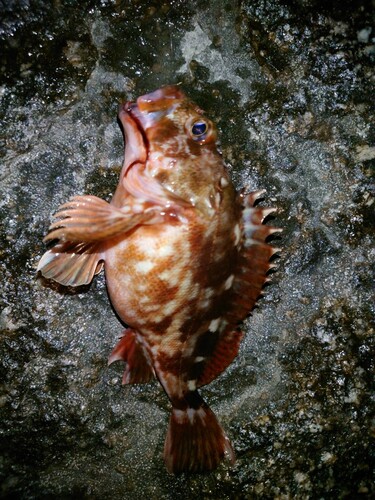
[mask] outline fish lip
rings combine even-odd
[[[137,103],[132,101],[128,101],[123,104],[122,109],[120,109],[120,113],[122,112],[126,113],[131,116],[131,117],[137,124],[137,125],[141,131],[144,131],[144,128],[142,124],[140,111],[139,111]]]
[[[146,199],[151,203],[164,207],[171,215],[175,215],[185,208],[191,208],[191,204],[182,198],[167,190],[155,179],[151,176],[145,173],[145,166],[147,162],[149,154],[149,143],[145,130],[149,125],[148,116],[143,115],[136,103],[129,101],[121,105],[118,116],[123,128],[125,139],[125,155],[121,177],[126,190],[135,197]]]
[[[122,125],[125,137],[125,147],[124,170],[125,175],[131,166],[137,163],[145,164],[147,160],[149,148],[149,145],[142,122],[140,113],[137,104],[130,101],[128,101],[120,106],[119,115],[119,119]]]
[[[126,141],[125,160],[124,165],[126,165],[125,174],[133,163],[146,163],[150,146],[146,131],[156,125],[162,117],[166,115],[168,111],[179,105],[186,97],[178,85],[168,85],[137,98],[136,102],[127,101],[120,107],[119,118],[123,126]]]
[[[145,129],[146,128],[143,120],[142,114],[139,110],[137,103],[130,101],[129,101],[125,103],[123,107],[125,111],[133,120],[138,128],[138,130],[142,136],[144,141],[144,143],[147,147],[148,150],[148,148],[149,142],[146,134]]]

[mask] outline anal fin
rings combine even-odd
[[[124,372],[122,382],[124,384],[144,383],[148,382],[154,378],[154,371],[150,357],[144,345],[139,341],[137,332],[130,328],[127,328],[113,350],[109,358],[108,363],[109,365],[116,361],[121,360],[126,362],[126,366]]]

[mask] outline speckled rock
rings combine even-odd
[[[316,0],[192,1],[147,2],[91,1],[31,2],[19,0],[0,4],[0,158],[1,269],[0,360],[0,497],[22,499],[61,498],[165,499],[186,498],[221,499],[288,498],[374,498],[374,486],[374,323],[373,269],[374,255],[374,180],[375,141],[373,104],[375,43],[371,1],[324,2]],[[227,371],[202,391],[232,439],[238,460],[234,466],[224,463],[212,474],[171,477],[164,468],[162,453],[169,412],[169,402],[157,383],[130,387],[121,387],[121,364],[107,366],[107,358],[122,329],[109,304],[102,274],[90,286],[76,290],[59,287],[35,277],[35,267],[45,249],[42,240],[54,210],[72,195],[86,193],[108,198],[114,191],[122,161],[123,139],[116,118],[119,101],[130,99],[168,83],[178,82],[219,126],[222,152],[238,188],[267,188],[266,204],[279,208],[273,223],[285,229],[276,244],[283,249],[271,284],[242,328],[247,332],[238,357]]]

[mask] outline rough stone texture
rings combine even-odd
[[[373,262],[374,184],[370,176],[375,157],[373,65],[375,50],[371,1],[266,0],[242,1],[66,1],[55,2],[16,0],[0,2],[1,78],[0,94],[1,214],[0,459],[1,497],[22,499],[59,498],[121,499],[230,498],[374,498],[373,472],[374,342]],[[106,360],[122,328],[110,307],[102,275],[88,289],[64,290],[35,278],[35,266],[44,249],[42,241],[54,209],[73,194],[88,193],[108,198],[116,186],[123,148],[121,132],[116,122],[117,104],[168,83],[179,82],[219,125],[223,153],[238,187],[267,188],[266,202],[279,208],[274,224],[284,227],[283,237],[275,243],[284,249],[267,294],[244,325],[247,334],[238,357],[228,370],[202,392],[231,436],[238,457],[235,466],[225,463],[212,474],[174,477],[167,474],[161,458],[169,410],[168,400],[156,383],[143,386],[121,387],[121,365],[106,366]]]

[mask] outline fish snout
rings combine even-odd
[[[139,97],[137,100],[138,109],[142,112],[146,112],[146,113],[158,111],[163,111],[168,109],[182,100],[186,98],[184,94],[178,86],[174,85],[170,85],[158,89],[148,94]]]

